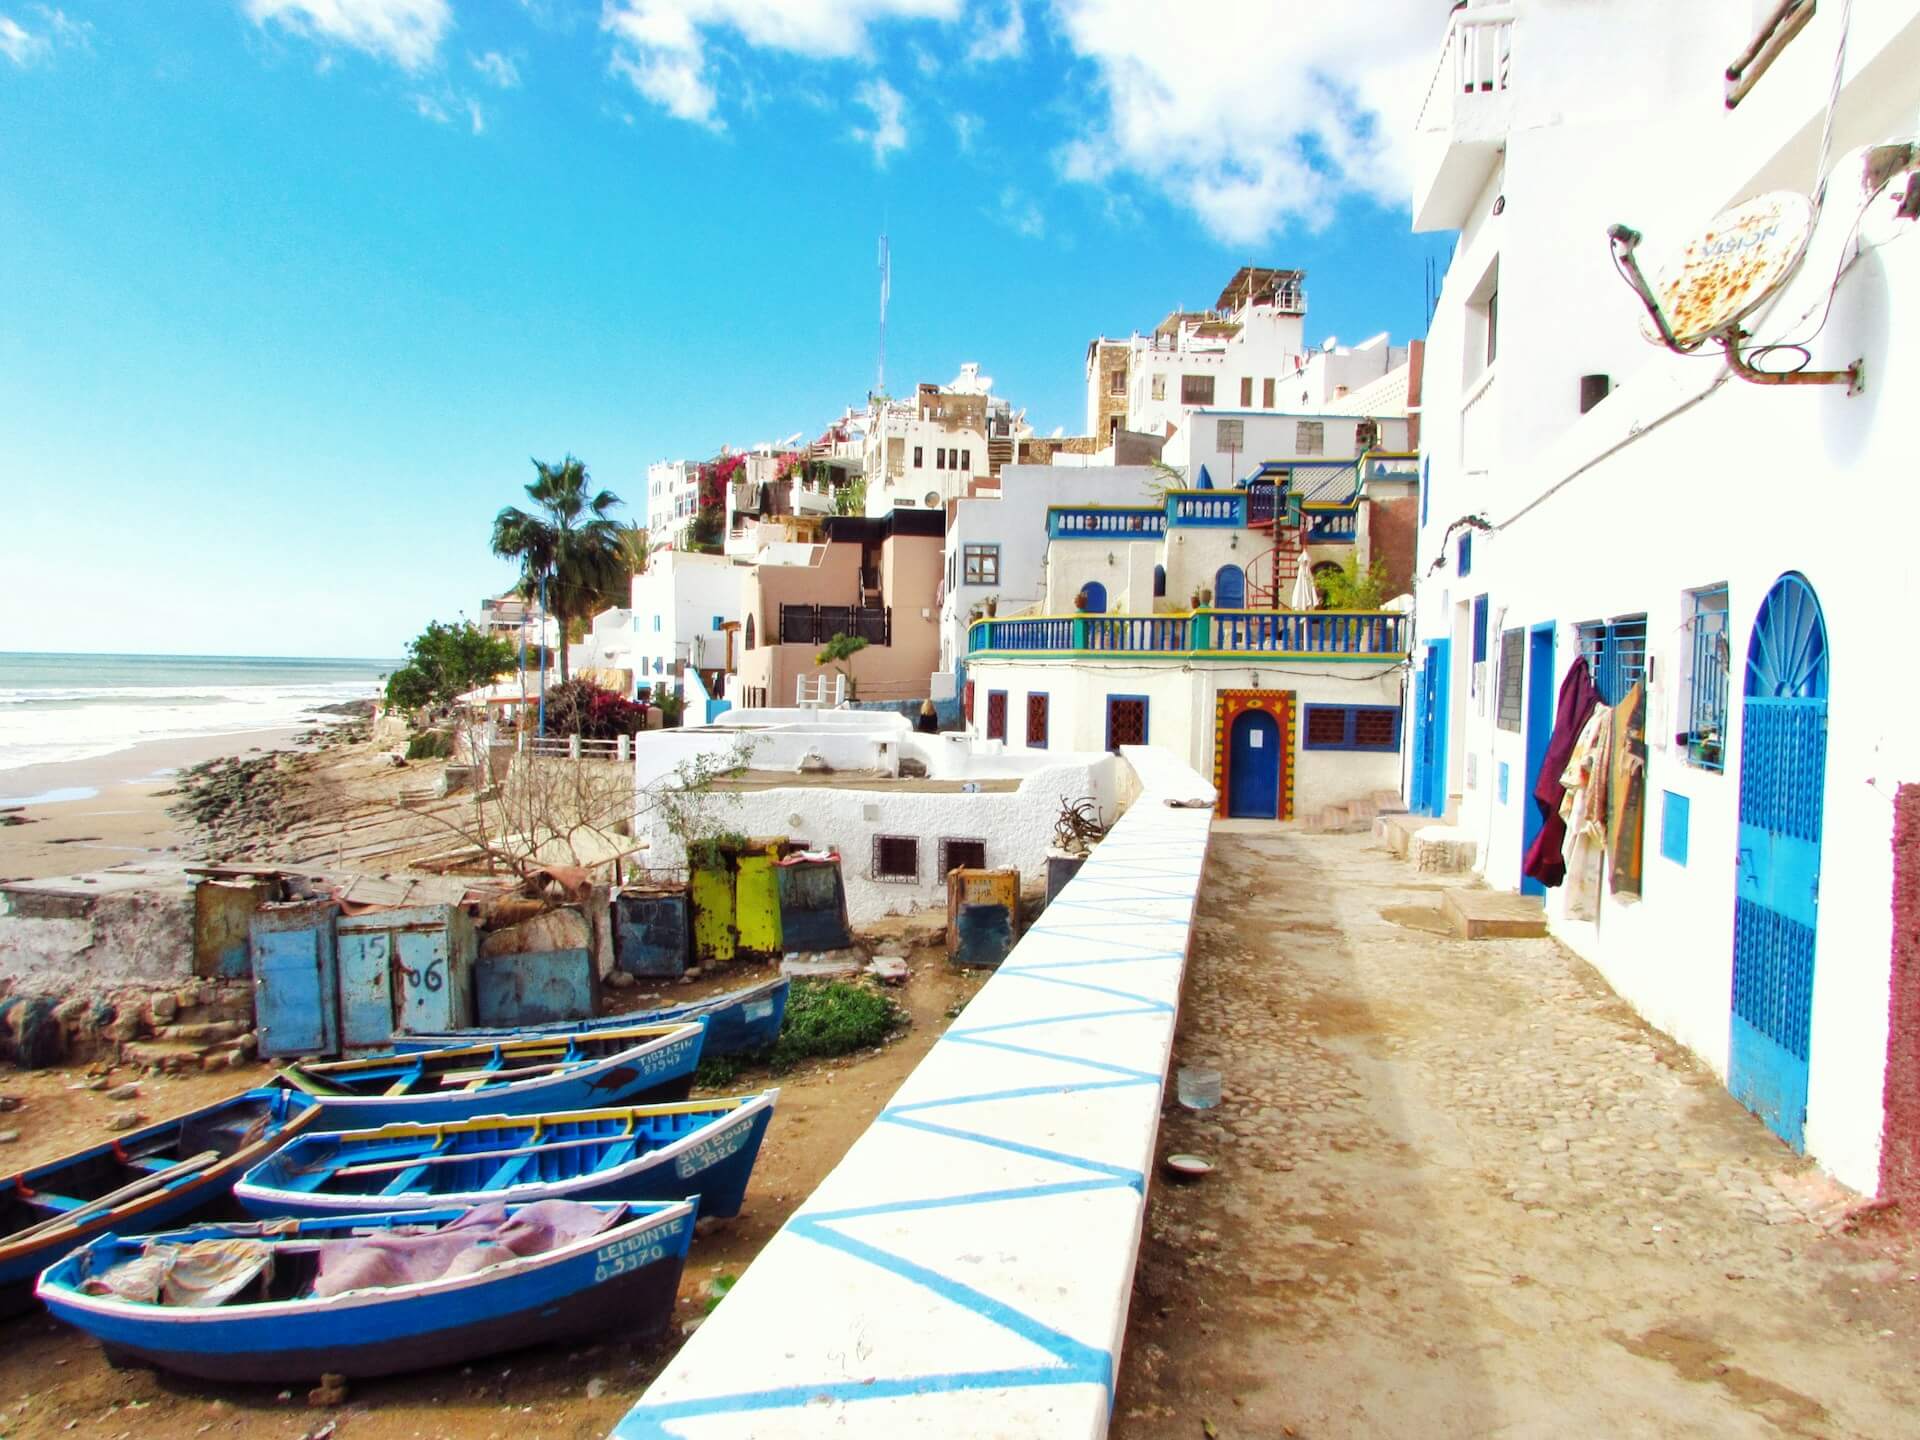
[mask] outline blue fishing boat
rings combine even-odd
[[[425,1369],[555,1340],[658,1332],[671,1317],[692,1233],[697,1202],[583,1205],[547,1200],[534,1204],[207,1225],[141,1238],[105,1235],[45,1271],[37,1292],[54,1316],[97,1339],[114,1365],[147,1365],[211,1381],[305,1383],[330,1373],[362,1378]]]
[[[737,1215],[779,1091],[751,1096],[436,1124],[391,1125],[372,1130],[306,1136],[247,1172],[235,1186],[235,1196],[251,1215],[304,1216],[539,1200],[669,1200],[698,1196],[703,1216]]]
[[[705,1024],[703,1020],[511,1038],[416,1053],[284,1066],[281,1082],[311,1096],[322,1112],[316,1130],[359,1130],[397,1123],[445,1123],[489,1116],[546,1113],[648,1100],[659,1101],[685,1098],[702,1052]]]
[[[640,1024],[660,1024],[705,1018],[708,1028],[702,1056],[724,1056],[761,1051],[773,1045],[782,1024],[791,982],[784,976],[688,1003],[576,1022],[562,1022],[523,1027],[496,1027],[420,1033],[394,1037],[394,1047],[398,1053],[414,1053],[446,1046],[478,1043],[485,1039],[603,1029]]]
[[[235,1179],[282,1143],[316,1122],[318,1111],[305,1096],[270,1087],[257,1089],[0,1179],[0,1316],[16,1314],[32,1305],[34,1279],[52,1262],[109,1230],[129,1234],[177,1224],[228,1198]]]

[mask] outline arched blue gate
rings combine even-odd
[[[1223,609],[1239,609],[1245,606],[1245,573],[1240,567],[1229,564],[1219,568],[1216,574],[1214,588],[1214,606]]]
[[[1756,616],[1747,653],[1743,692],[1729,1083],[1730,1092],[1795,1149],[1804,1150],[1824,796],[1828,687],[1828,638],[1817,597],[1803,577],[1789,572],[1770,589]]]

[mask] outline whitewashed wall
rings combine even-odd
[[[1432,473],[1420,554],[1419,631],[1456,639],[1449,776],[1490,885],[1518,887],[1525,788],[1524,733],[1501,731],[1468,700],[1466,622],[1473,596],[1486,592],[1497,630],[1556,622],[1555,689],[1576,654],[1574,622],[1645,612],[1657,705],[1650,722],[1643,895],[1602,901],[1597,923],[1567,919],[1561,894],[1549,897],[1551,923],[1639,1011],[1725,1076],[1728,1064],[1742,667],[1757,605],[1782,572],[1803,573],[1824,609],[1833,658],[1806,1146],[1840,1180],[1870,1193],[1877,1185],[1890,979],[1891,793],[1920,777],[1911,713],[1919,688],[1896,640],[1910,606],[1906,548],[1920,515],[1914,488],[1883,481],[1911,471],[1911,426],[1902,405],[1920,379],[1920,340],[1901,318],[1920,312],[1920,251],[1890,241],[1911,231],[1885,196],[1864,210],[1859,144],[1920,132],[1920,19],[1910,4],[1856,3],[1824,218],[1800,272],[1755,327],[1760,341],[1809,337],[1816,369],[1866,359],[1867,392],[1752,387],[1710,361],[1673,358],[1641,340],[1642,310],[1608,265],[1605,225],[1622,220],[1645,232],[1648,265],[1726,205],[1766,188],[1810,188],[1842,7],[1823,8],[1736,112],[1725,111],[1717,56],[1737,54],[1757,20],[1746,8],[1635,3],[1602,8],[1538,1],[1521,8],[1528,44],[1514,47],[1514,120],[1503,161],[1472,206],[1431,332],[1423,425]],[[1725,774],[1693,767],[1674,744],[1687,588],[1728,585],[1733,673]],[[1500,352],[1491,373],[1479,370],[1472,298],[1498,265]],[[1686,864],[1660,855],[1661,811],[1667,791],[1691,800]],[[1478,513],[1498,528],[1474,540],[1472,574],[1459,576],[1448,525]],[[1616,390],[1587,416],[1577,415],[1578,376],[1608,372]],[[1476,449],[1470,405],[1493,416],[1496,450]]]

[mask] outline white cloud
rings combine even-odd
[[[891,152],[907,148],[908,136],[904,123],[905,104],[901,94],[884,80],[876,79],[862,84],[855,92],[855,100],[873,115],[873,124],[869,127],[855,126],[850,132],[853,138],[871,145],[876,166],[884,169]]]
[[[920,75],[927,78],[931,78],[937,75],[941,68],[939,59],[930,51],[918,43],[909,45],[909,52]]]
[[[388,60],[413,73],[435,61],[441,39],[453,21],[448,0],[245,0],[246,13],[262,29],[274,21],[292,32],[322,43],[339,43]]]
[[[24,68],[46,57],[51,52],[51,44],[46,38],[29,32],[10,16],[0,14],[0,53],[6,56],[14,65]]]
[[[471,65],[487,82],[501,89],[511,89],[520,87],[521,78],[515,63],[497,51],[489,51],[481,55],[469,57]]]
[[[977,62],[989,62],[1018,58],[1025,49],[1025,19],[1021,0],[1007,0],[1005,18],[996,26],[982,18],[976,21],[977,33],[967,52],[968,59]]]
[[[1438,52],[1444,13],[1424,0],[1380,0],[1368,5],[1287,8],[1284,28],[1272,0],[1216,0],[1205,6],[1167,6],[1155,0],[1053,0],[1056,21],[1067,46],[1092,65],[1103,104],[1100,112],[1056,157],[1067,179],[1097,183],[1135,176],[1194,213],[1219,240],[1233,244],[1259,243],[1287,224],[1324,225],[1341,199],[1356,194],[1397,206],[1407,200],[1406,140]]]
[[[469,99],[464,102],[469,115],[472,134],[476,136],[481,135],[485,129],[485,122],[483,109],[477,101]]]
[[[447,124],[451,118],[444,106],[432,96],[417,93],[409,97],[418,116],[438,124]]]
[[[750,48],[777,50],[817,59],[846,59],[866,54],[869,27],[878,22],[906,20],[954,20],[963,12],[963,0],[605,0],[601,26],[615,38],[611,68],[645,97],[675,117],[718,130],[725,126],[709,63],[714,31],[729,32]]]
[[[1046,217],[1037,201],[1015,186],[1008,185],[1000,192],[996,209],[988,212],[991,217],[1023,237],[1041,239],[1046,233]]]
[[[955,133],[958,148],[962,153],[970,154],[979,135],[984,126],[984,121],[977,115],[964,111],[956,111],[951,114],[949,118]]]
[[[93,27],[90,22],[75,21],[62,10],[36,3],[29,8],[38,17],[31,30],[10,15],[0,14],[0,54],[20,69],[51,60],[56,49],[67,48],[90,50]]]

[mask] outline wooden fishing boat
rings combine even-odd
[[[0,1316],[16,1314],[32,1305],[34,1280],[45,1267],[106,1231],[133,1234],[177,1224],[227,1199],[235,1179],[286,1140],[316,1123],[319,1112],[305,1096],[269,1086],[248,1091],[206,1107],[0,1179]]]
[[[639,1024],[660,1024],[704,1018],[708,1024],[703,1056],[723,1056],[760,1051],[770,1047],[779,1034],[791,982],[784,976],[743,988],[683,1004],[577,1022],[560,1022],[524,1027],[473,1028],[395,1036],[394,1047],[398,1053],[410,1053],[497,1038],[606,1029]]]
[[[149,1237],[103,1236],[45,1271],[37,1291],[54,1316],[99,1340],[113,1365],[147,1365],[211,1381],[308,1383],[327,1373],[363,1378],[453,1364],[533,1344],[607,1334],[612,1325],[625,1337],[658,1331],[670,1320],[694,1225],[697,1202],[578,1205],[548,1200],[535,1205],[493,1206],[200,1226]]]
[[[288,1065],[280,1073],[281,1082],[313,1097],[322,1114],[314,1129],[330,1131],[367,1129],[394,1123],[443,1123],[497,1115],[549,1113],[648,1099],[658,1101],[685,1098],[702,1052],[705,1025],[703,1020],[504,1039],[410,1054]]]
[[[374,1130],[304,1136],[252,1169],[236,1183],[236,1199],[254,1216],[307,1216],[536,1200],[669,1200],[698,1196],[702,1215],[737,1215],[778,1094],[776,1090],[753,1096],[433,1124],[388,1125]]]

